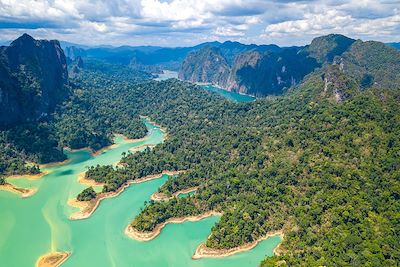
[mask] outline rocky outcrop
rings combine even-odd
[[[322,76],[322,78],[324,81],[324,85],[323,94],[329,98],[333,99],[335,102],[340,103],[352,97],[358,93],[359,89],[357,83],[352,79],[346,75],[340,65],[335,64],[326,66],[325,71]]]
[[[79,55],[74,61],[69,64],[69,69],[68,73],[70,78],[73,78],[77,76],[81,71],[84,67],[84,64],[82,59]]]
[[[178,77],[183,80],[194,82],[203,83],[211,83],[223,87],[226,85],[230,71],[230,67],[227,62],[225,58],[223,57],[219,48],[207,46],[197,51],[190,53],[186,58],[182,64]]]
[[[7,46],[0,46],[0,125],[5,125],[35,120],[46,115],[54,110],[55,106],[63,100],[68,94],[68,90],[66,86],[68,78],[66,59],[58,41],[36,40],[26,33]]]
[[[308,53],[299,53],[299,49],[289,49],[279,50],[279,52],[252,50],[237,54],[231,66],[223,56],[218,48],[204,48],[196,52],[189,54],[182,66],[179,74],[179,78],[193,82],[210,83],[217,85],[227,90],[237,92],[259,96],[281,94],[285,89],[297,83],[303,79],[305,75],[311,72],[319,65],[315,59],[308,57]]]
[[[65,53],[65,56],[72,61],[79,57],[86,57],[87,54],[85,49],[73,46],[69,46],[64,49]]]

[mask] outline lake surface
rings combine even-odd
[[[85,187],[77,182],[77,175],[87,169],[85,167],[100,164],[114,164],[120,160],[122,152],[126,152],[131,148],[147,144],[157,144],[163,142],[164,134],[160,129],[149,122],[144,121],[150,132],[147,139],[138,142],[130,143],[117,136],[115,140],[117,146],[97,156],[93,157],[89,151],[66,152],[70,160],[67,164],[47,168],[48,174],[37,180],[17,179],[9,179],[8,181],[19,186],[37,188],[38,192],[30,198],[24,199],[15,194],[0,190],[0,266],[11,267],[26,267],[34,266],[38,257],[52,251],[64,251],[73,253],[62,266],[68,267],[87,267],[164,266],[184,267],[188,266],[229,267],[257,266],[262,259],[273,254],[273,250],[280,242],[280,236],[273,237],[261,242],[252,250],[228,257],[219,259],[210,259],[192,260],[191,257],[197,246],[207,238],[213,225],[218,221],[219,217],[212,217],[196,222],[187,222],[180,224],[168,224],[154,240],[147,242],[140,242],[129,238],[124,235],[124,229],[140,211],[145,201],[149,201],[151,195],[169,178],[165,175],[159,179],[129,186],[124,192],[117,197],[103,200],[99,207],[90,218],[84,220],[72,221],[67,218],[76,210],[67,204],[68,199],[73,198]]]
[[[237,102],[251,102],[255,100],[255,97],[249,95],[241,94],[225,90],[212,85],[201,85],[201,87],[208,91],[214,92],[232,101]]]
[[[228,91],[214,86],[212,85],[200,85],[200,87],[208,91],[210,91],[218,94],[232,101],[237,102],[251,102],[255,100],[255,97],[251,96]],[[161,81],[166,80],[171,78],[175,78],[178,79],[178,72],[174,71],[164,70],[162,74],[156,74],[159,76],[153,80]]]

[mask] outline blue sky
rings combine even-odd
[[[46,39],[57,39],[76,43],[94,45],[106,44],[115,45],[143,45],[186,46],[208,41],[234,40],[246,43],[268,44],[273,43],[284,46],[293,45],[302,45],[310,42],[314,37],[331,33],[341,33],[351,37],[365,40],[400,41],[400,0],[315,0],[293,1],[285,0],[88,0],[0,0],[0,40],[11,40],[26,32],[37,38]]]

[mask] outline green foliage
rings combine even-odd
[[[73,149],[88,147],[95,151],[111,144],[114,133],[119,133],[131,138],[140,138],[146,135],[146,128],[138,116],[137,110],[134,106],[135,101],[126,98],[127,83],[131,86],[144,80],[149,75],[133,71],[126,67],[110,65],[96,61],[88,61],[87,66],[91,69],[99,69],[91,72],[83,73],[74,79],[72,96],[58,107],[55,113],[44,121],[26,123],[6,128],[0,131],[0,174],[12,175],[17,174],[34,174],[40,172],[39,168],[25,162],[46,163],[60,161],[67,159],[62,151],[62,147],[69,147]],[[107,79],[108,75],[111,79]]]
[[[286,262],[280,259],[280,257],[274,256],[267,258],[260,263],[260,267],[283,267],[287,266]]]
[[[256,240],[271,231],[285,229],[283,248],[287,253],[273,261],[284,261],[289,265],[320,266],[368,265],[375,266],[391,266],[400,259],[398,238],[394,233],[399,230],[398,220],[400,204],[398,199],[400,169],[399,152],[400,113],[398,107],[398,92],[386,90],[371,90],[349,95],[340,105],[326,97],[320,76],[314,76],[298,88],[279,98],[258,100],[252,103],[233,104],[185,83],[174,80],[159,83],[149,82],[127,90],[126,98],[134,100],[136,90],[142,93],[136,108],[168,128],[168,139],[160,146],[123,157],[124,168],[96,167],[89,170],[88,177],[105,183],[104,191],[116,191],[125,181],[168,170],[187,170],[187,172],[170,179],[159,190],[169,195],[186,188],[200,186],[195,195],[165,202],[150,202],[131,224],[136,228],[143,231],[150,231],[158,224],[170,218],[199,214],[212,210],[222,211],[223,215],[218,223],[213,227],[206,245],[213,248],[231,248]]]
[[[96,193],[92,187],[89,187],[85,189],[79,194],[78,193],[77,199],[80,201],[89,201],[95,198],[96,198]]]
[[[322,64],[326,62],[332,63],[334,57],[340,55],[346,51],[355,41],[355,40],[339,34],[330,34],[328,35],[315,38],[309,46],[307,46],[305,50],[314,58],[316,58],[318,62]]]
[[[6,184],[6,182],[4,178],[5,177],[0,177],[0,185],[2,185]]]
[[[362,88],[378,87],[388,89],[398,89],[400,81],[400,64],[397,63],[400,61],[400,55],[399,51],[382,43],[373,41],[363,42],[359,40],[352,45],[348,51],[343,54],[341,60],[343,63],[345,73],[352,76],[355,80],[361,84]]]
[[[36,174],[40,172],[38,166],[26,163],[26,161],[40,163],[46,163],[54,161],[63,161],[66,157],[58,147],[58,143],[55,136],[55,131],[53,126],[46,122],[41,122],[39,123],[30,123],[14,126],[6,130],[0,131],[0,174],[5,174],[9,175],[18,174]]]

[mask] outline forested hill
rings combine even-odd
[[[389,75],[390,69],[399,67],[392,58],[398,56],[391,48],[383,47],[378,43],[353,43],[366,48],[344,54],[339,58],[333,57],[332,63],[306,77],[303,83],[290,89],[286,95],[271,99],[260,99],[251,103],[231,103],[182,82],[171,80],[159,83],[151,82],[135,87],[142,94],[136,108],[168,129],[169,137],[167,141],[151,150],[127,155],[122,161],[124,167],[115,169],[111,166],[100,166],[90,169],[86,174],[87,178],[105,183],[103,191],[115,191],[127,181],[166,170],[186,170],[185,174],[169,179],[159,192],[170,195],[183,189],[199,187],[194,195],[163,202],[149,202],[131,224],[139,231],[150,231],[169,218],[201,214],[211,210],[223,212],[222,217],[212,229],[206,243],[208,247],[216,249],[232,248],[257,240],[270,231],[283,229],[285,236],[281,249],[282,256],[265,259],[264,266],[274,266],[277,262],[291,266],[396,266],[400,259],[399,233],[400,143],[398,134],[400,130],[399,88],[385,77],[397,78],[396,73]],[[134,102],[136,95],[128,93],[124,96]],[[372,82],[366,82],[364,77],[371,75]],[[369,54],[373,60],[363,61]],[[386,76],[378,75],[383,70]]]
[[[245,93],[257,96],[276,95],[282,94],[289,88],[302,82],[305,76],[320,68],[333,63],[345,65],[345,69],[351,70],[356,64],[360,73],[351,73],[355,76],[365,75],[356,79],[364,79],[363,84],[369,86],[374,82],[378,83],[383,75],[396,75],[396,71],[391,72],[386,68],[381,68],[381,73],[370,74],[367,68],[361,69],[362,65],[370,64],[374,68],[383,63],[392,58],[393,66],[398,66],[398,52],[383,43],[375,42],[364,42],[336,34],[331,34],[315,38],[307,47],[295,48],[284,48],[277,50],[260,51],[256,49],[244,51],[236,51],[232,61],[228,59],[220,48],[205,47],[188,55],[184,61],[179,73],[181,79],[193,82],[212,83],[230,91]],[[391,78],[384,77],[385,82],[390,82]],[[393,84],[397,84],[397,76]]]

